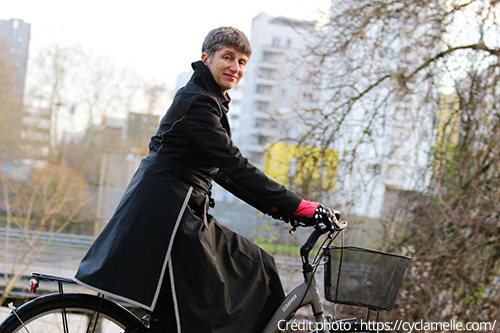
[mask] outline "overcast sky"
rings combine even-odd
[[[249,0],[245,1],[197,0],[180,0],[176,1],[145,0],[141,1],[119,0],[0,0],[0,19],[5,20],[16,18],[31,24],[31,38],[30,51],[33,56],[39,49],[52,44],[63,46],[80,46],[89,52],[108,57],[116,64],[133,69],[142,76],[167,83],[169,88],[174,88],[177,75],[190,69],[190,63],[200,57],[202,41],[208,31],[218,26],[233,25],[250,36],[251,20],[262,11],[271,16],[284,16],[292,18],[310,20],[319,19],[320,11],[327,12],[329,7],[330,0]]]

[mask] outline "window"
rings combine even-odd
[[[265,62],[273,62],[273,54],[269,52],[263,52],[263,56],[262,61]]]
[[[392,130],[392,139],[396,141],[405,141],[408,139],[409,135],[409,131],[406,127],[398,126],[394,126]]]
[[[392,154],[391,156],[396,159],[402,160],[406,160],[410,159],[410,153],[407,147],[401,145],[393,144],[391,147],[390,153]]]
[[[398,121],[407,122],[412,117],[411,112],[408,108],[404,107],[399,107],[395,110],[394,119],[394,120]]]
[[[375,175],[380,175],[381,171],[381,165],[379,164],[370,164],[369,166],[368,164],[367,170],[370,174]]]
[[[272,79],[273,74],[273,70],[271,69],[260,69],[259,74],[259,76],[265,79]]]
[[[258,128],[264,128],[265,126],[265,120],[259,119],[258,118],[255,122],[255,126],[253,127]]]
[[[273,37],[272,44],[273,47],[280,47],[280,38],[278,37]]]
[[[306,102],[312,102],[314,101],[313,94],[308,92],[304,92],[303,95],[303,100]]]
[[[403,180],[404,176],[403,170],[399,166],[395,165],[390,165],[387,170],[386,173],[386,179],[388,180],[395,181],[399,181]]]
[[[264,112],[268,111],[269,103],[265,102],[256,102],[256,108],[261,111],[265,111]]]
[[[257,94],[270,95],[272,90],[272,87],[267,85],[257,85],[256,88],[256,92]]]

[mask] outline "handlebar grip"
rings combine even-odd
[[[326,218],[315,219],[314,217],[311,218],[303,216],[296,215],[288,216],[276,212],[270,213],[274,218],[278,218],[292,225],[294,231],[297,227],[302,226],[311,226],[320,225],[324,224],[328,229],[335,230],[341,230],[347,226],[347,222],[339,222],[340,216],[340,212],[323,206],[323,205],[320,206],[324,209],[323,214],[325,213],[329,216]]]

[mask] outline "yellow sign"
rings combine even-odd
[[[280,143],[275,143],[268,147],[264,155],[264,171],[268,176],[281,183],[290,186],[300,187],[306,185],[312,189],[326,191],[330,192],[334,190],[336,181],[338,160],[338,152],[334,150],[322,149],[314,147]]]

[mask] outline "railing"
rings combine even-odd
[[[15,274],[21,274],[20,279],[16,282],[14,290],[10,293],[12,297],[32,297],[27,291],[27,282],[30,278],[31,272],[40,272],[67,277],[72,277],[76,271],[80,261],[92,243],[94,237],[70,234],[45,232],[34,230],[25,230],[13,228],[7,229],[1,226],[0,231],[0,247],[1,251],[0,260],[0,290],[2,292],[7,282],[6,277]],[[45,286],[48,291],[54,291],[56,287],[49,284]]]
[[[92,243],[93,237],[80,235],[45,232],[30,230],[0,228],[0,247],[4,252],[2,265],[10,263],[16,263],[12,260],[24,258],[28,252],[32,257],[28,260],[44,263],[58,263],[71,265],[75,260],[79,261],[86,252]]]
[[[72,278],[81,260],[92,243],[94,238],[89,236],[61,233],[42,232],[34,230],[10,229],[0,228],[0,247],[1,251],[0,260],[0,291],[2,291],[6,283],[4,274],[11,274],[21,270],[22,277],[16,285],[12,295],[22,297],[28,296],[27,289],[27,283],[32,272],[38,272]],[[285,290],[287,291],[302,280],[300,258],[298,257],[275,256],[275,261],[279,270]],[[317,275],[318,280],[322,281],[322,272]],[[44,284],[48,289],[52,289],[50,285]],[[53,286],[55,292],[56,285]]]

